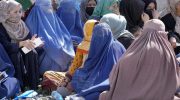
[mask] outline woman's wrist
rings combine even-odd
[[[72,80],[72,76],[67,72],[65,75],[69,80],[70,82]]]
[[[23,43],[24,45],[23,41],[21,41],[18,43],[19,47],[19,48],[23,47]]]

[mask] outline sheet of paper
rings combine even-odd
[[[35,48],[43,44],[43,40],[42,42],[41,38],[37,38],[32,42],[35,44]],[[22,50],[26,55],[28,53],[33,50],[30,50],[25,47],[23,47]]]

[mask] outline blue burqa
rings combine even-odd
[[[26,23],[30,31],[30,33],[36,34],[40,37],[45,41],[44,50],[46,54],[42,57],[39,57],[43,59],[41,63],[40,69],[40,73],[42,74],[46,71],[50,70],[59,71],[63,71],[67,70],[69,65],[75,54],[74,51],[72,42],[71,37],[69,33],[64,25],[60,19],[54,11],[53,11],[51,3],[51,0],[36,0],[35,4],[26,20]]]
[[[103,82],[107,79],[108,79],[110,73],[113,67],[117,62],[126,50],[125,49],[123,45],[113,38],[111,30],[109,26],[105,23],[101,23],[101,24],[96,25],[94,29],[90,47],[89,54],[87,59],[85,62],[84,67],[77,70],[74,75],[72,79],[72,85],[76,92],[79,93],[84,94],[82,93],[83,91],[81,90],[84,90],[99,84]],[[95,94],[89,94],[91,93],[86,91],[86,92],[83,96],[87,96],[89,97],[85,99],[89,99],[88,98],[93,100],[96,98],[98,98],[99,94],[100,93],[104,90],[107,90],[108,88],[106,84],[105,87],[103,86],[96,87],[96,91],[97,90]],[[87,95],[92,95],[90,96]]]
[[[1,44],[0,45],[0,72],[5,72],[7,75],[7,77],[5,77],[2,79],[0,79],[0,99],[6,97],[7,99],[11,97],[12,96],[13,96],[17,93],[18,93],[20,86],[19,88],[19,83],[17,79],[15,78],[13,78],[15,72],[14,67],[11,62],[6,52]]]
[[[91,87],[87,89],[80,91],[82,92],[76,95],[77,97],[80,96],[81,98],[81,96],[85,98],[85,100],[98,100],[99,99],[99,95],[104,91],[108,91],[110,88],[110,86],[109,79],[107,79],[101,83]]]
[[[57,11],[57,14],[64,24],[68,30],[71,35],[73,42],[80,43],[82,41],[83,35],[83,27],[81,21],[79,10],[77,8],[77,1],[75,0],[62,0],[60,4],[60,6]]]

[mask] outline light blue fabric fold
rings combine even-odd
[[[81,96],[85,98],[85,100],[98,100],[99,99],[99,95],[104,91],[106,91],[110,89],[110,86],[109,79],[107,79],[101,83],[96,85],[84,90],[81,90],[83,91],[76,96]]]

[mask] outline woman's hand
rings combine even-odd
[[[66,87],[70,81],[69,78],[65,77],[64,78],[62,82],[61,81],[60,87]]]
[[[37,34],[36,34],[32,36],[31,41],[30,39],[22,41],[19,42],[19,47],[25,47],[30,50],[34,49],[35,47],[35,43],[34,45],[33,40],[35,40],[37,36]]]
[[[141,18],[144,23],[148,21],[150,18],[148,14],[144,13],[141,15]]]
[[[70,81],[71,81],[70,76],[68,72],[66,72],[65,76],[61,84],[61,87],[66,87]]]
[[[32,36],[31,40],[34,41],[36,38],[37,40],[37,34],[36,34]],[[40,47],[44,46],[44,42],[43,40],[41,44],[42,45],[37,46]],[[42,37],[38,37],[41,39],[42,40]]]
[[[36,34],[32,36],[31,41],[30,39],[22,41],[19,42],[19,47],[25,47],[30,50],[36,49],[35,48],[35,43],[33,42],[36,38],[37,40],[37,34]],[[39,46],[37,47],[42,47],[44,44],[44,42]]]
[[[28,40],[30,39],[24,41],[20,41],[19,43],[19,47],[25,47],[30,50],[34,49],[35,47],[33,42],[31,41],[33,40]]]
[[[33,41],[37,38],[37,34],[34,34],[31,39]]]
[[[154,19],[159,19],[160,15],[158,11],[156,10],[155,9],[152,13]]]

